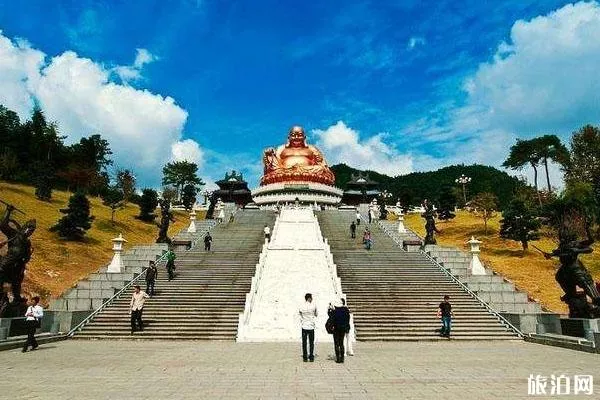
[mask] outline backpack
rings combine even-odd
[[[335,325],[334,320],[332,316],[330,316],[326,322],[325,327],[326,330],[328,334],[333,334],[335,331]]]

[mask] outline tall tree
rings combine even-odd
[[[586,125],[572,135],[569,161],[567,165],[565,177],[568,184],[575,182],[585,182],[593,184],[597,177],[600,177],[600,129],[591,125]]]
[[[541,196],[539,192],[538,183],[538,172],[537,168],[540,162],[541,157],[536,144],[533,140],[525,140],[517,139],[516,143],[510,149],[509,156],[501,166],[515,170],[521,170],[525,165],[529,164],[534,170],[534,184],[538,197],[538,201],[541,206],[542,203]]]
[[[124,201],[129,202],[132,196],[135,192],[136,178],[132,171],[128,169],[118,169],[116,175],[116,185],[118,189],[122,192]]]
[[[533,139],[533,146],[536,152],[544,166],[546,176],[548,193],[552,193],[552,189],[549,176],[548,165],[548,160],[551,160],[565,166],[568,164],[569,154],[568,150],[556,135],[546,135]]]
[[[106,188],[100,194],[103,201],[103,204],[111,208],[111,222],[114,226],[114,220],[115,214],[117,210],[122,209],[125,203],[124,197],[124,193],[122,191],[117,185],[113,185]]]
[[[188,184],[199,186],[204,185],[204,182],[197,176],[198,166],[194,163],[186,161],[178,161],[167,163],[163,168],[163,179],[162,181],[163,185],[173,185],[176,189],[179,196],[182,193],[183,187]]]
[[[140,213],[137,218],[143,221],[150,222],[154,221],[155,217],[154,213],[158,205],[158,195],[156,191],[152,189],[146,188],[142,190],[142,194],[139,205],[140,209]]]
[[[69,240],[82,240],[87,230],[91,228],[91,223],[95,217],[90,216],[90,204],[84,193],[80,192],[76,192],[69,199],[68,207],[59,211],[65,215],[49,230],[58,232],[60,236]]]
[[[488,220],[495,216],[497,208],[497,200],[496,196],[492,193],[487,192],[483,192],[474,197],[468,204],[474,214],[480,217],[484,220],[485,233],[487,236],[488,230]]]
[[[516,197],[509,204],[502,214],[503,219],[501,220],[500,237],[520,242],[523,248],[523,254],[527,251],[529,241],[538,240],[540,236],[538,230],[540,226],[540,222],[535,214],[533,209],[527,205],[524,199]]]
[[[197,190],[195,186],[190,184],[188,184],[183,187],[182,202],[184,206],[187,211],[191,211],[196,201]]]

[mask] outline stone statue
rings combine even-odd
[[[559,233],[559,247],[550,253],[543,253],[546,258],[558,257],[561,264],[555,276],[555,278],[565,293],[560,299],[569,306],[569,318],[600,318],[600,295],[591,275],[578,258],[579,254],[589,254],[594,250],[590,247],[594,241],[591,234],[588,226],[586,226],[587,239],[583,240],[577,240],[577,234],[564,230]],[[585,292],[581,293],[577,291],[578,286]],[[587,298],[588,297],[593,301],[589,303]]]
[[[265,185],[273,183],[290,182],[309,182],[322,183],[328,185],[333,185],[335,181],[334,175],[328,166],[323,156],[316,147],[306,143],[306,137],[303,128],[298,126],[293,126],[289,132],[287,144],[281,146],[276,149],[270,148],[266,149],[263,156],[264,174],[261,180],[261,185]]]
[[[441,232],[437,228],[435,224],[435,212],[433,208],[433,205],[429,204],[427,200],[424,200],[423,205],[425,212],[421,215],[426,221],[425,225],[426,235],[423,244],[424,246],[430,244],[435,245],[437,242],[435,238],[435,233]]]
[[[166,243],[170,244],[171,240],[168,236],[168,230],[170,223],[175,221],[173,215],[170,211],[170,201],[166,199],[162,199],[160,202],[161,212],[161,220],[159,226],[159,235],[155,243]]]
[[[0,231],[6,236],[6,240],[0,244],[0,249],[7,245],[7,251],[6,255],[0,258],[0,283],[2,287],[2,296],[0,300],[0,317],[18,316],[21,314],[18,309],[22,303],[20,294],[26,266],[30,259],[33,251],[31,244],[30,237],[36,229],[36,220],[34,219],[28,221],[22,226],[15,220],[11,218],[11,214],[17,209],[11,205],[7,205],[4,215],[0,221]]]

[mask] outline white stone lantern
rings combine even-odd
[[[471,239],[467,242],[471,247],[470,251],[472,255],[472,257],[469,268],[472,275],[486,275],[485,269],[481,262],[479,258],[480,248],[481,241],[477,240],[472,236]]]
[[[111,262],[108,267],[107,272],[110,273],[120,273],[124,266],[122,261],[121,254],[123,250],[123,243],[128,242],[122,237],[122,233],[116,238],[112,239],[114,255]]]
[[[404,225],[404,215],[401,207],[399,207],[397,208],[398,216],[398,233],[406,233],[407,230],[406,229]]]
[[[188,233],[196,233],[196,223],[195,225],[196,217],[196,213],[194,208],[192,208],[192,209],[189,216],[190,220],[190,224],[187,230]]]

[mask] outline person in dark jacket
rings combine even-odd
[[[343,363],[345,354],[344,341],[345,336],[350,330],[350,316],[349,309],[343,304],[345,303],[342,299],[342,303],[335,307],[331,305],[328,311],[328,315],[333,318],[334,326],[334,332],[333,334],[336,359],[336,363]]]
[[[154,296],[155,292],[154,289],[157,276],[158,272],[154,261],[150,261],[149,263],[149,267],[146,271],[145,279],[146,283],[146,293],[151,296]]]

